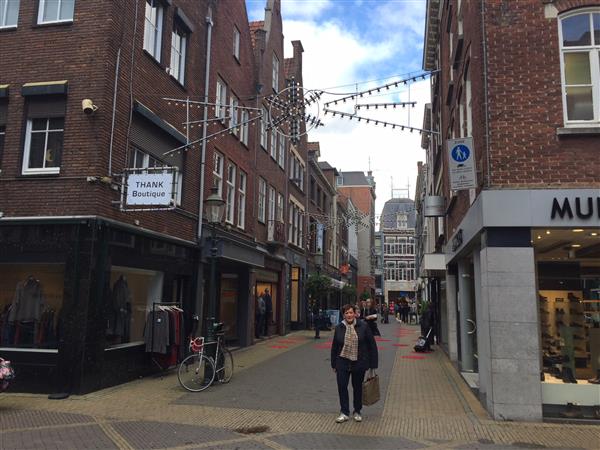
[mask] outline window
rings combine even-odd
[[[279,70],[279,60],[275,54],[273,54],[272,67],[272,87],[275,92],[278,92]]]
[[[75,0],[40,0],[39,4],[38,19],[38,24],[64,22],[73,21],[74,13],[74,6]],[[18,1],[17,3],[17,10],[18,8]],[[1,4],[5,2],[0,2]]]
[[[244,145],[248,146],[249,126],[249,112],[246,110],[242,109],[241,111],[240,128],[240,140]]]
[[[233,54],[235,58],[239,61],[240,57],[239,53],[240,51],[240,33],[236,26],[235,28],[234,26],[233,41]]]
[[[161,57],[162,33],[163,9],[158,0],[146,0],[145,18],[144,37],[144,45],[143,47],[155,60],[160,61]]]
[[[22,174],[33,173],[60,173],[60,160],[63,147],[64,129],[64,117],[59,118],[41,118],[29,119],[27,123],[24,156],[22,170]]]
[[[258,201],[258,220],[263,223],[265,223],[265,213],[266,191],[266,182],[261,178],[259,178]]]
[[[239,132],[238,123],[238,116],[239,102],[238,98],[231,94],[230,101],[229,126],[229,128],[232,128],[232,133],[237,137]]]
[[[221,79],[217,80],[216,90],[215,113],[215,117],[220,118],[224,121],[226,114],[227,104],[226,85]]]
[[[276,205],[275,190],[273,187],[269,186],[268,193],[268,217],[270,222],[271,222],[275,221],[276,213],[275,209]]]
[[[302,247],[302,239],[303,215],[303,211],[295,202],[291,201],[289,203],[289,213],[288,236],[288,242],[293,244],[299,247]]]
[[[237,226],[242,229],[246,228],[245,227],[245,213],[246,191],[247,177],[245,173],[241,169],[239,175],[238,198],[238,215]]]
[[[229,164],[227,172],[227,185],[226,208],[226,222],[233,224],[234,223],[235,197],[236,189],[235,185],[236,181],[236,166]]]
[[[260,124],[260,143],[263,148],[267,150],[268,148],[268,140],[267,127],[268,113],[265,107],[263,105],[262,110],[262,114]]]
[[[15,27],[17,26],[20,0],[0,0],[0,28],[4,28]]]
[[[278,193],[277,200],[277,211],[276,218],[279,222],[283,223],[284,219],[284,197],[282,194]]]
[[[286,143],[286,139],[284,135],[280,133],[278,143],[278,162],[279,166],[283,169],[285,168],[285,159]]]
[[[277,153],[278,149],[277,142],[278,133],[276,127],[272,127],[274,128],[271,128],[271,145],[270,154],[272,158],[276,161],[277,161]]]
[[[176,27],[173,31],[171,45],[171,60],[169,73],[183,85],[184,83],[187,37],[187,33],[180,28]]]
[[[563,110],[566,124],[579,125],[600,124],[600,9],[595,10],[568,14],[560,18],[560,36],[563,94]]]
[[[218,195],[222,197],[223,177],[223,169],[224,159],[222,155],[216,152],[215,151],[213,162],[213,186],[217,188]]]

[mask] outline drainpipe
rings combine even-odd
[[[114,138],[114,134],[116,111],[116,107],[118,87],[118,78],[119,72],[121,51],[121,47],[119,47],[117,55],[115,73],[114,87],[113,100],[113,106],[111,124],[111,129],[109,150],[108,173],[108,178],[112,177],[112,155]]]
[[[481,1],[481,6],[482,36],[483,64],[484,86],[485,123],[486,155],[486,176],[485,187],[489,189],[491,176],[490,172],[491,168],[490,157],[489,130],[489,112],[488,93],[487,52],[487,45],[485,21],[485,1]]]
[[[199,204],[197,238],[200,253],[198,264],[196,302],[195,313],[198,324],[202,324],[203,306],[203,283],[204,279],[203,275],[202,254],[201,246],[202,246],[203,215],[204,195],[206,155],[206,141],[208,122],[207,124],[209,108],[208,103],[209,99],[210,79],[211,47],[213,22],[212,17],[212,8],[209,6],[207,15],[204,20],[207,25],[206,65],[205,70],[204,103],[201,152],[200,175]]]

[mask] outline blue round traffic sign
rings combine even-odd
[[[462,144],[458,144],[452,148],[451,153],[452,158],[457,162],[462,163],[466,161],[469,157],[470,155],[470,151],[468,147]]]

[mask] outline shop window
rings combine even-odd
[[[589,124],[600,125],[600,9],[595,8],[590,10],[570,12],[561,17],[559,23],[562,77],[562,88],[564,118],[566,125],[584,125]]]
[[[60,332],[60,316],[63,304],[64,275],[65,271],[63,264],[0,264],[0,322],[0,347],[9,347],[39,349],[57,349]]]
[[[145,13],[144,40],[143,49],[149,53],[155,60],[160,62],[161,58],[162,35],[163,13],[163,6],[161,5],[159,0],[146,0]]]
[[[163,294],[163,272],[152,271],[128,267],[112,266],[110,274],[110,289],[106,292],[105,309],[105,333],[108,347],[125,344],[140,344],[144,342],[144,329],[148,315],[152,313],[153,302],[161,301]]]
[[[56,23],[73,21],[75,0],[40,0],[39,5],[38,20],[38,24]]]
[[[19,10],[19,6],[20,0],[4,0],[0,2],[0,28],[9,28],[17,26]]]

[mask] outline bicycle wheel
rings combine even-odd
[[[219,347],[218,364],[218,380],[222,383],[227,383],[231,380],[233,373],[234,368],[233,357],[231,351],[223,347]]]
[[[215,368],[212,360],[203,355],[200,358],[200,354],[195,353],[185,358],[181,363],[178,370],[178,378],[181,385],[187,390],[194,392],[199,392],[209,387],[212,383],[215,377]]]

